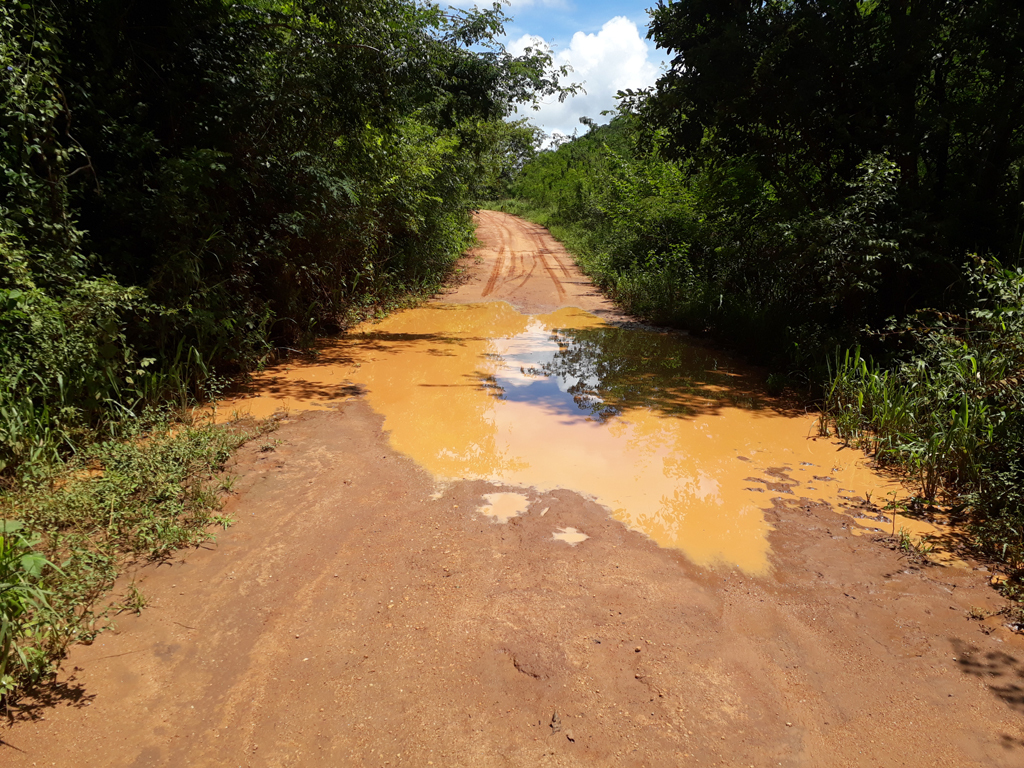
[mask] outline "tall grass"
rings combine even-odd
[[[1018,570],[1024,569],[1024,341],[1024,270],[1005,268],[997,262],[978,260],[968,277],[974,293],[973,308],[963,315],[925,311],[904,325],[887,330],[902,340],[906,352],[897,362],[884,367],[865,357],[859,346],[838,354],[832,363],[824,400],[822,430],[873,452],[879,462],[904,469],[916,479],[920,495],[927,500],[940,500],[970,512],[970,527],[980,548]]]
[[[950,498],[977,491],[982,478],[981,453],[994,433],[994,426],[988,418],[989,408],[986,403],[971,399],[966,392],[948,393],[945,384],[950,371],[934,371],[925,366],[910,365],[888,370],[863,357],[859,346],[840,355],[830,364],[830,381],[825,396],[825,416],[821,421],[822,431],[858,445],[873,454],[879,463],[902,467],[916,478],[921,496],[935,500],[942,491]]]

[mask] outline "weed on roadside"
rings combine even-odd
[[[7,697],[18,688],[19,678],[38,670],[40,653],[44,653],[49,644],[48,624],[52,614],[48,600],[48,591],[41,586],[40,579],[45,568],[52,565],[40,554],[32,549],[39,541],[39,536],[26,536],[21,522],[0,520],[0,699]]]
[[[922,535],[915,541],[909,530],[901,526],[895,536],[885,537],[881,540],[889,542],[891,548],[899,551],[915,563],[927,563],[929,555],[933,554],[935,546],[929,540],[929,535]]]
[[[134,581],[129,586],[119,605],[121,611],[127,611],[137,615],[141,614],[142,609],[148,605],[148,599],[141,591]]]
[[[1006,626],[1014,632],[1024,632],[1024,606],[1018,603],[1005,606],[997,613],[1004,616],[1008,619]]]
[[[998,611],[994,611],[973,605],[967,613],[969,619],[977,621],[982,621],[998,613]]]
[[[177,550],[214,539],[214,526],[226,527],[232,522],[221,514],[221,494],[232,482],[217,476],[233,450],[267,428],[258,425],[246,431],[197,423],[172,425],[163,417],[130,429],[123,439],[93,443],[45,476],[0,494],[0,695],[10,702],[20,691],[53,671],[70,643],[93,640],[106,626],[105,620],[111,610],[141,611],[148,601],[133,582],[120,602],[105,608],[103,600],[126,565],[164,559]]]
[[[914,551],[913,544],[909,533],[905,528],[901,527],[898,532],[897,537],[897,545],[900,550],[906,553],[910,553]]]

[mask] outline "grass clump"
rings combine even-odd
[[[7,489],[0,497],[0,696],[12,697],[53,671],[70,643],[90,640],[103,630],[110,608],[104,599],[125,567],[167,558],[175,551],[213,539],[217,527],[226,527],[232,522],[221,514],[223,484],[217,476],[233,450],[254,434],[209,425],[173,424],[164,416],[126,426],[123,439],[96,442],[85,447],[63,465],[53,465],[49,474]],[[133,583],[124,602],[130,610],[140,611],[147,601]]]

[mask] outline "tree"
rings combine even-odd
[[[899,201],[924,246],[948,255],[957,250],[1019,248],[1024,135],[1024,7],[1008,0],[867,0],[730,0],[661,1],[653,10],[650,38],[673,54],[671,69],[662,77],[647,104],[647,117],[670,134],[669,149],[678,157],[700,157],[708,162],[742,155],[754,159],[760,172],[800,209],[828,208],[843,198],[860,165],[872,155],[887,154],[899,168]]]
[[[97,426],[181,386],[198,396],[211,372],[258,366],[276,346],[294,347],[319,332],[343,326],[370,306],[437,283],[471,239],[470,196],[481,173],[508,174],[495,166],[502,143],[522,156],[532,150],[530,129],[502,122],[523,102],[565,92],[547,51],[510,55],[498,42],[506,19],[499,6],[461,11],[412,0],[166,0],[43,0],[0,7],[3,185],[0,189],[0,383],[0,411],[13,401],[28,414],[8,436],[0,424],[0,462],[19,463],[26,450],[18,429],[59,412],[61,427],[38,432],[49,447],[73,424]]]

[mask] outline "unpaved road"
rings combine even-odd
[[[969,621],[968,609],[1001,605],[982,570],[916,565],[866,536],[854,536],[836,510],[792,496],[765,500],[772,568],[760,577],[729,567],[703,568],[610,518],[606,509],[570,490],[520,491],[530,498],[530,512],[499,525],[478,514],[483,495],[510,489],[477,480],[438,485],[424,469],[392,448],[381,417],[357,394],[333,410],[292,415],[277,429],[275,450],[242,449],[230,471],[239,477],[226,509],[238,522],[210,546],[137,574],[150,606],[139,616],[119,616],[116,630],[72,651],[50,699],[16,713],[13,726],[1,731],[0,764],[7,766],[709,766],[1024,766],[1024,643],[996,619]],[[614,318],[614,309],[593,292],[558,245],[536,228],[501,214],[482,212],[479,236],[486,244],[467,259],[468,279],[446,301],[510,300],[523,312],[541,312],[568,303]],[[589,539],[576,546],[551,539],[552,527],[584,530]]]
[[[473,250],[464,262],[465,272],[463,283],[443,297],[443,301],[456,304],[498,301],[507,301],[523,314],[543,314],[564,306],[578,307],[608,319],[626,319],[609,300],[605,298],[579,269],[564,248],[542,227],[512,216],[492,211],[480,211],[477,215],[477,237],[483,246]]]

